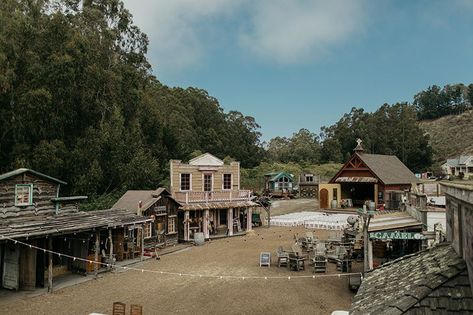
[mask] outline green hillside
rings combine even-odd
[[[430,137],[430,141],[431,145],[434,150],[434,155],[433,159],[436,164],[444,162],[447,158],[451,158],[463,154],[473,154],[473,111],[469,111],[462,113],[464,114],[446,116],[433,120],[420,122],[421,127]]]

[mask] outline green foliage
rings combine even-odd
[[[297,163],[318,163],[320,160],[320,146],[317,136],[306,129],[300,129],[299,132],[293,134],[292,138],[281,137],[277,137],[270,140],[267,150],[268,150],[269,160],[276,161],[287,163],[291,161]]]
[[[221,158],[229,156],[238,160],[246,167],[255,167],[264,155],[260,140],[259,127],[253,118],[234,112],[225,113],[216,99],[203,90],[195,88],[170,88],[163,85],[153,76],[146,58],[148,39],[133,23],[130,14],[119,0],[45,0],[39,1],[17,0],[0,1],[0,172],[5,172],[17,167],[30,167],[65,180],[69,183],[64,192],[91,196],[91,204],[106,206],[110,195],[128,189],[150,189],[167,183],[169,158],[188,160],[194,152],[210,152]]]
[[[250,189],[257,192],[261,192],[264,187],[264,174],[272,172],[286,172],[294,175],[296,183],[298,181],[298,177],[302,172],[312,173],[320,176],[322,181],[327,181],[335,175],[337,171],[341,168],[342,164],[335,163],[323,164],[319,165],[315,164],[299,164],[291,162],[287,163],[273,162],[270,163],[266,162],[262,162],[258,167],[247,169],[241,169],[241,187],[245,189]]]

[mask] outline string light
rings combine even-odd
[[[98,266],[113,267],[118,269],[142,272],[143,273],[148,272],[146,273],[162,274],[178,276],[183,276],[204,278],[225,279],[238,279],[242,280],[251,279],[262,279],[266,280],[271,279],[288,279],[286,280],[296,279],[313,278],[336,277],[340,278],[341,276],[362,275],[361,273],[354,273],[332,274],[310,275],[282,276],[246,276],[224,275],[212,275],[192,274],[173,272],[162,271],[156,270],[152,270],[122,266],[116,265],[112,265],[109,263],[104,263],[73,256],[66,254],[57,252],[39,247],[19,241],[4,236],[0,236],[0,238],[9,240],[15,243],[13,244],[19,244],[56,255],[60,257],[64,257],[69,258],[74,260],[72,261],[82,261],[86,263],[100,265]]]

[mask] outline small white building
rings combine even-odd
[[[460,173],[463,173],[465,179],[473,178],[473,155],[465,156],[459,156],[458,158],[448,159],[441,167],[445,174],[450,175],[459,176]]]

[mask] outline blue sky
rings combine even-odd
[[[134,21],[148,36],[150,41],[148,57],[153,67],[153,73],[165,85],[185,87],[192,86],[204,89],[217,99],[225,110],[237,110],[254,117],[260,125],[264,141],[276,136],[289,136],[304,127],[318,134],[321,126],[332,124],[353,107],[362,107],[369,111],[375,110],[384,103],[394,103],[400,101],[412,101],[414,94],[434,84],[473,83],[473,0],[426,1],[354,0],[313,1],[295,0],[125,0],[125,5],[134,16]]]

